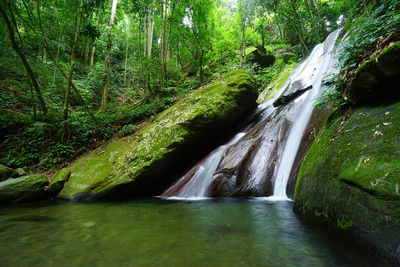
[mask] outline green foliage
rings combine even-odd
[[[392,34],[398,34],[400,27],[400,2],[394,0],[382,1],[377,7],[373,5],[368,6],[361,10],[358,8],[354,10],[357,12],[363,11],[362,16],[355,16],[353,20],[349,20],[348,32],[346,36],[339,47],[338,56],[340,73],[334,77],[327,77],[326,82],[330,84],[329,88],[324,92],[325,97],[315,105],[319,107],[329,103],[333,103],[338,106],[342,106],[347,104],[348,100],[344,93],[345,86],[348,85],[351,75],[359,65],[373,53],[376,48],[377,43]]]

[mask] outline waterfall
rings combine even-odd
[[[312,75],[308,76],[312,78],[312,89],[306,93],[308,96],[302,108],[290,130],[289,136],[282,156],[280,162],[274,185],[273,197],[280,198],[287,198],[286,189],[287,184],[293,163],[295,158],[305,129],[310,119],[316,98],[322,94],[321,90],[323,82],[323,78],[335,71],[335,69],[331,61],[333,57],[332,53],[337,39],[340,32],[338,29],[328,37],[323,44],[320,44],[315,47],[314,52],[318,55],[317,60],[323,59],[322,65],[318,62],[316,66],[310,65],[314,67]],[[315,69],[318,65],[320,68],[319,70]]]
[[[196,199],[213,196],[254,196],[263,197],[267,196],[269,200],[289,200],[286,193],[289,177],[293,176],[292,169],[300,148],[302,139],[310,122],[316,99],[320,97],[324,89],[323,79],[328,75],[337,73],[335,53],[336,49],[336,42],[341,30],[336,30],[328,36],[324,43],[317,45],[308,58],[301,63],[285,83],[278,91],[273,98],[259,105],[257,112],[259,119],[237,135],[225,145],[219,147],[213,151],[205,158],[199,162],[173,185],[160,196],[166,198],[185,198]],[[299,155],[301,160],[304,155]]]

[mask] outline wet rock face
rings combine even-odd
[[[391,258],[396,264],[400,264],[400,152],[400,103],[388,106],[356,109],[352,114],[335,118],[326,124],[306,155],[301,167],[295,191],[294,206],[295,212],[307,219],[321,223],[325,223],[349,234],[375,251]]]
[[[355,104],[359,106],[363,105],[380,103],[385,102],[392,102],[397,99],[400,99],[400,90],[397,89],[400,82],[400,42],[393,44],[376,56],[367,61],[358,68],[350,85],[347,89],[347,94],[350,100]]]
[[[224,134],[229,134],[229,129],[242,120],[256,107],[257,91],[255,80],[246,72],[241,70],[236,70],[226,75],[219,80],[194,92],[167,110],[157,116],[153,123],[132,136],[116,140],[89,153],[73,163],[58,176],[57,180],[61,185],[65,179],[69,179],[65,186],[58,196],[62,198],[87,199],[101,197],[107,198],[116,197],[131,197],[141,195],[151,195],[160,194],[185,169],[201,157],[204,153],[209,151],[219,143]],[[59,187],[54,183],[55,190]]]
[[[224,156],[219,165],[211,185],[210,196],[267,196],[272,195],[274,179],[277,169],[279,160],[283,152],[289,132],[290,127],[294,120],[305,98],[301,98],[295,105],[291,103],[285,106],[275,110],[272,114],[256,127],[247,135],[229,149]]]

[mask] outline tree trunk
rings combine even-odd
[[[6,11],[0,6],[0,12],[5,22],[9,32],[9,37],[13,48],[16,52],[20,58],[31,81],[35,90],[38,99],[42,110],[46,115],[47,111],[47,108],[41,93],[40,88],[34,73],[27,60],[25,56],[24,52],[19,46],[16,41],[14,33],[13,28],[10,21],[7,16]]]
[[[112,40],[110,36],[109,36],[107,44],[107,49],[105,59],[105,63],[103,79],[103,94],[100,108],[98,112],[99,113],[103,113],[106,109],[107,105],[108,91],[110,75],[110,56],[112,45]],[[119,0],[113,0],[112,4],[112,8],[109,26],[112,30],[114,23],[115,17],[118,1]]]
[[[151,11],[152,13],[148,15],[148,19],[147,28],[148,26],[147,35],[147,56],[150,60],[152,56],[152,47],[153,39],[154,21],[154,11]]]
[[[92,68],[94,64],[94,59],[96,48],[97,38],[93,41],[93,45],[91,53],[90,62],[90,68]],[[97,20],[96,25],[97,29],[99,27],[101,11],[101,8],[99,8],[97,16]]]
[[[127,33],[126,42],[125,55],[124,78],[124,84],[125,88],[127,84],[127,67],[128,53],[129,45],[130,29],[130,24],[128,19],[127,21]]]
[[[165,65],[166,57],[166,37],[165,39],[166,31],[166,14],[167,16],[166,0],[162,0],[162,25],[161,32],[160,55],[160,59],[161,67],[160,65],[161,83],[161,87],[164,87],[165,77],[165,69],[166,63]]]
[[[67,142],[69,138],[70,132],[69,126],[67,122],[68,118],[68,113],[70,98],[70,90],[72,82],[72,78],[74,69],[75,61],[75,51],[77,46],[79,35],[79,30],[83,14],[83,10],[84,0],[81,0],[80,6],[78,11],[79,13],[75,31],[73,47],[72,46],[71,57],[71,62],[69,71],[68,76],[63,107],[63,120],[64,120],[62,129],[61,142],[65,143],[66,142]]]

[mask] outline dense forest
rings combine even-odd
[[[134,132],[139,129],[156,114],[172,105],[185,94],[233,69],[243,68],[252,72],[262,91],[288,65],[297,62],[306,56],[314,45],[324,40],[331,31],[340,27],[354,25],[361,30],[367,24],[385,23],[389,24],[383,28],[379,27],[371,36],[354,41],[354,46],[367,46],[393,31],[392,26],[399,22],[398,16],[393,17],[398,4],[394,1],[319,1],[315,0],[255,1],[207,0],[151,1],[102,0],[62,1],[22,0],[15,1],[1,0],[0,38],[1,162],[12,167],[28,167],[44,171],[64,163],[114,136],[123,136]],[[277,58],[273,65],[260,67],[251,60],[251,53],[261,47],[261,53],[273,55]],[[358,56],[357,49],[350,52]]]
[[[400,0],[0,0],[0,238],[1,264],[12,266],[329,266],[400,266]]]

